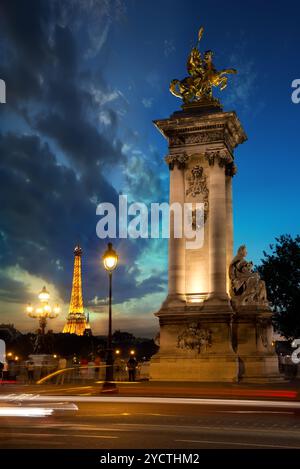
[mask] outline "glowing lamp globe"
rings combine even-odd
[[[51,311],[51,306],[50,308],[49,304],[45,304],[45,306],[43,308],[46,313],[50,313]]]
[[[50,296],[48,291],[47,291],[45,286],[44,286],[38,296],[39,300],[42,302],[47,302],[49,300]]]
[[[108,243],[108,247],[106,251],[102,257],[104,267],[108,272],[112,272],[116,267],[118,262],[118,256],[116,252],[112,247],[112,243]]]

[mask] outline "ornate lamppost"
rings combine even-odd
[[[41,304],[35,308],[30,304],[27,305],[26,311],[29,317],[33,318],[37,318],[39,321],[40,335],[45,335],[45,331],[47,324],[47,319],[52,319],[57,317],[60,311],[59,305],[57,304],[52,308],[49,304],[50,295],[45,286],[44,286],[40,292],[38,296]]]
[[[106,367],[106,371],[105,380],[102,388],[102,392],[118,392],[115,382],[114,384],[114,375],[113,368],[114,360],[112,346],[112,274],[117,265],[118,261],[118,256],[116,252],[112,247],[112,243],[108,243],[108,247],[103,256],[102,257],[104,267],[108,273],[109,279],[109,312],[108,333],[107,344]]]

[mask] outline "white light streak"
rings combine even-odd
[[[0,417],[46,417],[52,415],[54,409],[50,408],[30,407],[0,407]]]

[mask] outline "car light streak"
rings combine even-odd
[[[34,398],[34,402],[60,402],[95,403],[99,402],[106,403],[114,403],[159,404],[177,404],[200,405],[211,405],[249,407],[259,407],[300,409],[300,402],[290,401],[255,400],[235,399],[221,399],[191,398],[144,397],[108,396],[68,396],[38,395]],[[0,395],[0,401],[18,400],[18,394]],[[26,394],[22,394],[22,401],[26,401]],[[32,400],[33,396],[29,395],[28,400]]]
[[[0,407],[0,417],[46,417],[52,415],[54,409],[50,408],[34,407],[11,407],[7,406],[9,407]]]

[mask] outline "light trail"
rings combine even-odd
[[[152,397],[118,396],[80,396],[76,395],[70,396],[37,395],[33,397],[32,393],[26,397],[26,394],[9,394],[7,395],[0,395],[0,401],[6,401],[18,400],[22,401],[33,400],[36,402],[61,402],[94,403],[121,403],[144,404],[162,404],[195,405],[214,405],[225,406],[277,408],[300,409],[300,402],[290,401],[253,400],[225,399],[185,398]]]
[[[49,416],[53,414],[53,409],[51,408],[33,407],[0,407],[0,417],[45,417]]]
[[[105,364],[103,365],[98,365],[100,366],[95,365],[89,366],[85,366],[71,367],[57,370],[51,373],[40,379],[35,383],[39,385],[43,384],[52,378],[66,373],[67,375],[67,372],[72,372],[80,370],[85,370],[87,371],[92,368],[105,368],[108,366]]]
[[[174,440],[177,442],[204,444],[214,445],[216,448],[216,445],[234,446],[245,447],[249,447],[256,448],[254,447],[263,448],[271,448],[275,449],[279,448],[284,449],[299,449],[300,447],[295,445],[283,445],[273,444],[275,445],[267,444],[250,443],[244,442],[225,441],[207,440],[200,440],[182,439],[181,439]]]

